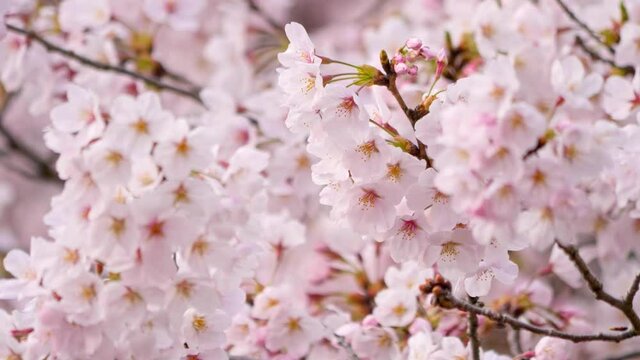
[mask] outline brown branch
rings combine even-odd
[[[398,89],[396,84],[397,74],[393,73],[387,75],[388,82],[387,87],[396,100],[401,109],[405,114],[414,127],[416,121],[413,116],[412,111],[406,104]]]
[[[181,74],[176,73],[166,68],[161,64],[159,64],[159,69],[158,71],[160,76],[164,78],[165,77],[172,80],[183,84],[188,86],[194,92],[199,93],[203,90],[200,86],[194,83],[185,76]]]
[[[576,343],[583,342],[597,341],[618,342],[638,336],[640,333],[634,329],[629,329],[622,332],[616,333],[576,334],[561,331],[537,326],[520,320],[508,314],[496,312],[478,305],[457,298],[453,296],[451,283],[438,274],[434,279],[428,279],[424,284],[420,286],[420,290],[425,294],[433,294],[433,304],[447,309],[457,309],[465,312],[483,316],[501,325],[507,325],[516,330],[525,330],[535,334],[568,340]]]
[[[14,135],[9,129],[4,122],[4,116],[11,102],[16,95],[12,93],[8,93],[0,110],[0,134],[5,140],[9,150],[12,150],[15,154],[19,155],[31,163],[36,168],[36,174],[24,171],[8,163],[4,165],[7,169],[14,171],[27,178],[41,180],[60,181],[56,174],[56,171],[50,163],[42,159],[36,152]],[[1,155],[4,156],[9,155],[9,152],[4,151]]]
[[[523,156],[523,160],[525,160],[535,154],[545,146],[546,142],[544,139],[539,139],[535,146],[527,151]]]
[[[472,360],[480,360],[480,342],[478,336],[478,321],[477,314],[473,312],[468,312],[468,334],[472,355]],[[478,299],[473,297],[469,297],[470,304],[476,304]]]
[[[640,273],[635,276],[635,277],[629,290],[625,298],[625,303],[631,306],[638,291],[640,287]]]
[[[271,27],[280,30],[278,29],[282,28],[282,24],[272,18],[267,14],[258,6],[254,0],[247,0],[247,1],[249,8],[259,14]]]
[[[597,299],[602,301],[619,310],[625,315],[633,327],[634,331],[640,331],[640,319],[634,310],[631,302],[628,301],[630,293],[632,299],[637,291],[638,284],[635,279],[629,292],[625,299],[617,298],[605,291],[602,283],[593,273],[589,268],[576,247],[571,245],[565,245],[558,241],[556,243],[567,255],[579,271],[591,291]]]
[[[120,74],[138,80],[142,81],[154,87],[171,92],[177,95],[188,98],[200,104],[204,104],[198,92],[193,90],[186,90],[176,86],[162,82],[159,78],[148,76],[132,71],[122,67],[116,66],[93,60],[66,49],[54,44],[43,37],[36,32],[18,27],[10,24],[6,24],[8,30],[23,35],[32,40],[42,45],[47,51],[59,54],[67,58],[75,61],[83,65],[100,70]]]
[[[565,13],[567,15],[580,27],[587,32],[590,37],[603,46],[612,54],[615,53],[614,48],[604,42],[588,25],[578,18],[575,14],[566,4],[563,0],[555,0]]]
[[[428,114],[428,108],[421,104],[414,109],[409,108],[399,91],[396,84],[397,74],[393,68],[386,52],[383,50],[380,54],[380,61],[385,74],[378,80],[373,84],[381,86],[385,86],[393,96],[401,109],[409,120],[413,128],[415,129],[416,123],[422,118]],[[433,167],[432,161],[427,152],[427,146],[417,139],[418,151],[417,158],[426,160],[427,168]]]
[[[631,74],[635,74],[635,68],[631,66],[619,66],[611,59],[606,58],[602,56],[596,51],[592,49],[585,43],[583,39],[578,36],[576,36],[575,40],[575,44],[579,47],[593,60],[602,62],[614,67],[621,69],[625,71],[625,73]]]
[[[559,338],[571,341],[577,343],[582,342],[597,341],[618,342],[638,336],[638,333],[633,329],[618,333],[577,334],[569,333],[537,326],[518,320],[510,315],[495,312],[456,298],[448,291],[441,294],[441,301],[451,304],[452,307],[467,312],[472,312],[490,319],[500,324],[505,324],[517,330],[525,330],[535,334],[546,336]]]

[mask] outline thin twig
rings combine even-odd
[[[383,78],[375,85],[385,86],[396,100],[399,106],[406,116],[414,129],[418,121],[428,114],[428,108],[421,104],[414,109],[409,108],[399,91],[396,84],[397,74],[393,68],[386,52],[383,50],[380,55],[381,65],[385,73]],[[418,151],[417,158],[426,160],[427,168],[432,168],[433,166],[431,158],[427,155],[427,149],[426,145],[417,139]]]
[[[625,303],[632,306],[635,296],[640,288],[640,273],[635,276],[635,277],[629,290],[625,298]]]
[[[612,47],[604,42],[601,37],[592,30],[588,25],[578,18],[575,14],[566,4],[563,0],[555,0],[558,4],[567,15],[580,27],[588,33],[590,37],[606,48],[612,55],[615,51]]]
[[[360,359],[355,352],[352,347],[348,342],[345,337],[337,334],[333,333],[334,338],[335,337],[337,344],[347,352],[349,360],[360,360]],[[321,324],[329,331],[332,332],[325,324]]]
[[[603,62],[615,67],[616,65],[614,61],[610,59],[606,58],[602,56],[596,51],[592,49],[587,45],[586,44],[582,38],[576,35],[575,40],[575,44],[579,47],[586,53],[594,60]]]
[[[78,62],[82,64],[99,70],[117,73],[137,80],[140,80],[154,87],[172,92],[176,94],[190,99],[200,104],[204,104],[197,91],[183,89],[163,82],[159,78],[144,75],[127,69],[122,67],[116,66],[93,60],[66,49],[54,44],[35,32],[15,26],[10,24],[6,24],[8,30],[23,35],[45,47],[47,51],[59,54],[67,58]]]
[[[638,332],[632,329],[617,333],[578,334],[574,334],[541,327],[527,323],[517,319],[510,315],[496,312],[470,303],[459,299],[453,296],[449,290],[440,294],[441,302],[449,304],[452,307],[467,312],[472,312],[492,320],[500,324],[505,324],[515,329],[519,329],[526,330],[532,333],[540,335],[564,339],[577,343],[582,342],[599,341],[618,342],[638,336]]]
[[[354,351],[350,344],[348,343],[344,337],[336,334],[334,334],[337,340],[338,345],[344,349],[347,353],[349,357],[350,360],[360,360],[360,359]]]
[[[629,295],[624,299],[617,298],[605,291],[602,283],[591,271],[584,260],[580,255],[577,248],[571,245],[565,245],[558,241],[556,243],[565,253],[574,264],[581,274],[591,291],[597,299],[602,301],[621,311],[627,318],[633,327],[634,331],[640,331],[640,320],[631,303],[627,301]],[[637,292],[635,279],[629,292],[634,294]]]
[[[193,91],[199,93],[202,91],[202,88],[194,83],[185,76],[181,74],[179,74],[167,69],[162,65],[160,65],[159,74],[160,72],[161,76],[183,84],[188,86]]]
[[[472,360],[480,360],[480,344],[478,336],[478,321],[477,314],[469,311],[468,316],[468,335],[471,347],[472,356]],[[475,305],[478,299],[474,297],[469,297],[470,303]]]
[[[272,18],[267,14],[256,4],[254,0],[247,0],[250,9],[258,13],[271,27],[275,29],[279,29],[282,28],[282,24],[281,24]]]
[[[407,117],[411,121],[412,126],[416,126],[415,125],[416,120],[415,120],[411,109],[407,106],[397,87],[396,80],[398,76],[394,73],[387,75],[388,83],[387,87],[396,100],[398,104]]]
[[[613,60],[606,58],[602,56],[596,51],[592,49],[585,43],[583,39],[578,36],[576,36],[575,40],[575,44],[583,50],[586,54],[590,56],[592,60],[599,61],[603,62],[609,65],[623,70],[629,74],[635,74],[635,68],[631,66],[620,66],[616,64]]]
[[[36,169],[37,173],[33,174],[17,168],[7,163],[4,166],[8,169],[17,172],[23,176],[31,179],[48,180],[54,180],[59,181],[55,170],[50,163],[42,159],[36,152],[14,135],[9,129],[4,122],[4,116],[16,94],[12,93],[8,93],[0,111],[0,135],[5,138],[8,148],[21,156],[33,164]],[[3,155],[7,155],[6,151]]]

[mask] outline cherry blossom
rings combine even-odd
[[[7,279],[1,279],[0,356],[12,359],[333,359],[466,359],[470,360],[624,358],[637,351],[640,211],[640,137],[638,48],[640,8],[634,1],[550,1],[405,0],[370,6],[367,1],[215,0],[144,0],[54,1],[0,0],[0,254]]]

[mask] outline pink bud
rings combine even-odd
[[[436,60],[436,75],[435,73],[436,78],[439,78],[442,74],[447,63],[447,59],[445,50],[441,49],[438,53]]]
[[[398,53],[399,54],[394,55],[393,59],[391,60],[395,63],[404,63],[405,61],[405,59],[403,55]]]
[[[362,321],[362,325],[368,327],[374,327],[378,325],[378,323],[374,316],[372,315],[367,315]]]
[[[428,60],[435,58],[436,58],[436,54],[429,48],[425,46],[423,46],[419,51],[421,56],[422,56]]]
[[[415,64],[408,69],[408,74],[412,76],[413,76],[417,75],[418,71],[418,68]]]
[[[414,50],[419,50],[422,46],[422,42],[420,39],[416,38],[409,38],[406,43],[406,47],[407,47]]]
[[[408,62],[412,62],[416,60],[418,58],[419,54],[420,53],[414,50],[409,50],[405,55],[405,57]]]
[[[394,65],[394,71],[398,74],[403,74],[407,73],[408,69],[408,66],[404,63],[398,63]]]

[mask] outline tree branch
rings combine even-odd
[[[419,120],[428,114],[427,106],[420,104],[414,109],[409,108],[399,91],[396,84],[397,74],[393,68],[388,57],[388,54],[383,50],[380,55],[381,64],[384,71],[384,77],[380,83],[376,83],[376,85],[385,86],[396,100],[399,106],[406,116],[414,129]],[[427,147],[421,141],[417,139],[418,151],[417,158],[426,160],[427,168],[433,168],[432,162],[427,153]]]
[[[507,325],[516,330],[525,330],[535,334],[563,339],[577,343],[582,342],[599,341],[618,342],[638,336],[640,333],[634,329],[629,329],[622,332],[616,333],[576,334],[561,331],[537,326],[520,320],[508,314],[495,312],[467,301],[456,298],[452,293],[452,288],[451,283],[438,274],[434,279],[428,279],[419,289],[425,294],[433,294],[433,304],[447,309],[457,309],[465,312],[483,316],[494,321],[499,324],[503,325]]]
[[[480,344],[478,336],[478,321],[477,314],[469,311],[468,316],[468,333],[472,355],[472,360],[480,360]],[[476,304],[478,299],[473,297],[469,297],[470,304]]]
[[[563,0],[555,0],[565,13],[568,16],[580,27],[588,33],[590,37],[603,46],[612,54],[616,51],[609,45],[604,42],[588,25],[578,18],[575,14],[566,4]]]
[[[624,300],[617,298],[605,291],[601,282],[591,271],[584,260],[579,254],[578,250],[575,246],[569,245],[565,245],[558,241],[556,243],[567,255],[579,271],[591,291],[597,299],[602,301],[621,311],[627,318],[633,326],[634,331],[640,332],[640,319],[634,310],[632,304],[628,299],[633,297],[638,290],[638,278],[634,279],[632,286]]]
[[[471,312],[488,318],[500,324],[505,324],[517,330],[526,330],[533,333],[545,336],[560,338],[577,343],[581,342],[598,341],[619,342],[639,335],[635,330],[628,330],[618,333],[577,334],[568,333],[552,329],[545,328],[533,325],[519,320],[510,315],[495,312],[456,298],[448,291],[441,293],[442,301],[449,302],[453,307],[466,312]]]
[[[638,291],[640,287],[640,273],[635,276],[635,277],[629,290],[625,298],[625,303],[626,303],[631,306]]]
[[[354,351],[350,344],[347,342],[344,336],[338,335],[334,333],[334,335],[337,340],[338,345],[344,349],[348,353],[349,359],[350,360],[360,360],[360,359]]]
[[[328,331],[332,332],[334,337],[335,337],[337,344],[347,352],[349,360],[360,360],[360,359],[355,352],[344,336],[335,333],[324,324],[322,324],[324,328]]]
[[[635,74],[635,68],[631,66],[618,66],[613,60],[609,59],[602,56],[596,51],[590,48],[584,41],[580,36],[576,36],[575,40],[575,44],[583,50],[591,59],[596,61],[600,61],[609,65],[613,67],[619,68],[630,74]]]
[[[15,95],[12,93],[8,93],[0,110],[0,135],[5,138],[8,148],[27,160],[35,167],[37,173],[33,174],[20,169],[9,164],[5,164],[5,167],[10,170],[18,173],[23,176],[31,179],[48,180],[52,180],[59,181],[55,170],[51,164],[43,159],[33,150],[18,138],[9,130],[4,122],[4,115]],[[9,155],[9,152],[4,152],[0,155],[4,156]]]
[[[204,104],[198,92],[194,90],[186,90],[163,82],[159,79],[155,77],[147,76],[125,68],[108,64],[93,60],[61,47],[49,41],[37,33],[30,30],[24,29],[10,24],[6,24],[8,30],[25,36],[30,39],[44,46],[47,51],[59,54],[67,58],[75,61],[83,65],[94,68],[99,70],[111,72],[123,75],[146,83],[157,88],[172,92],[180,96],[188,98],[200,104]]]
[[[394,72],[393,74],[387,75],[388,83],[387,87],[396,100],[398,104],[407,117],[410,121],[413,127],[415,125],[415,121],[412,110],[408,108],[403,98],[399,92],[396,82],[397,76]]]
[[[274,29],[278,29],[282,28],[282,25],[267,14],[256,4],[255,0],[247,0],[250,9],[261,15],[260,16]]]

